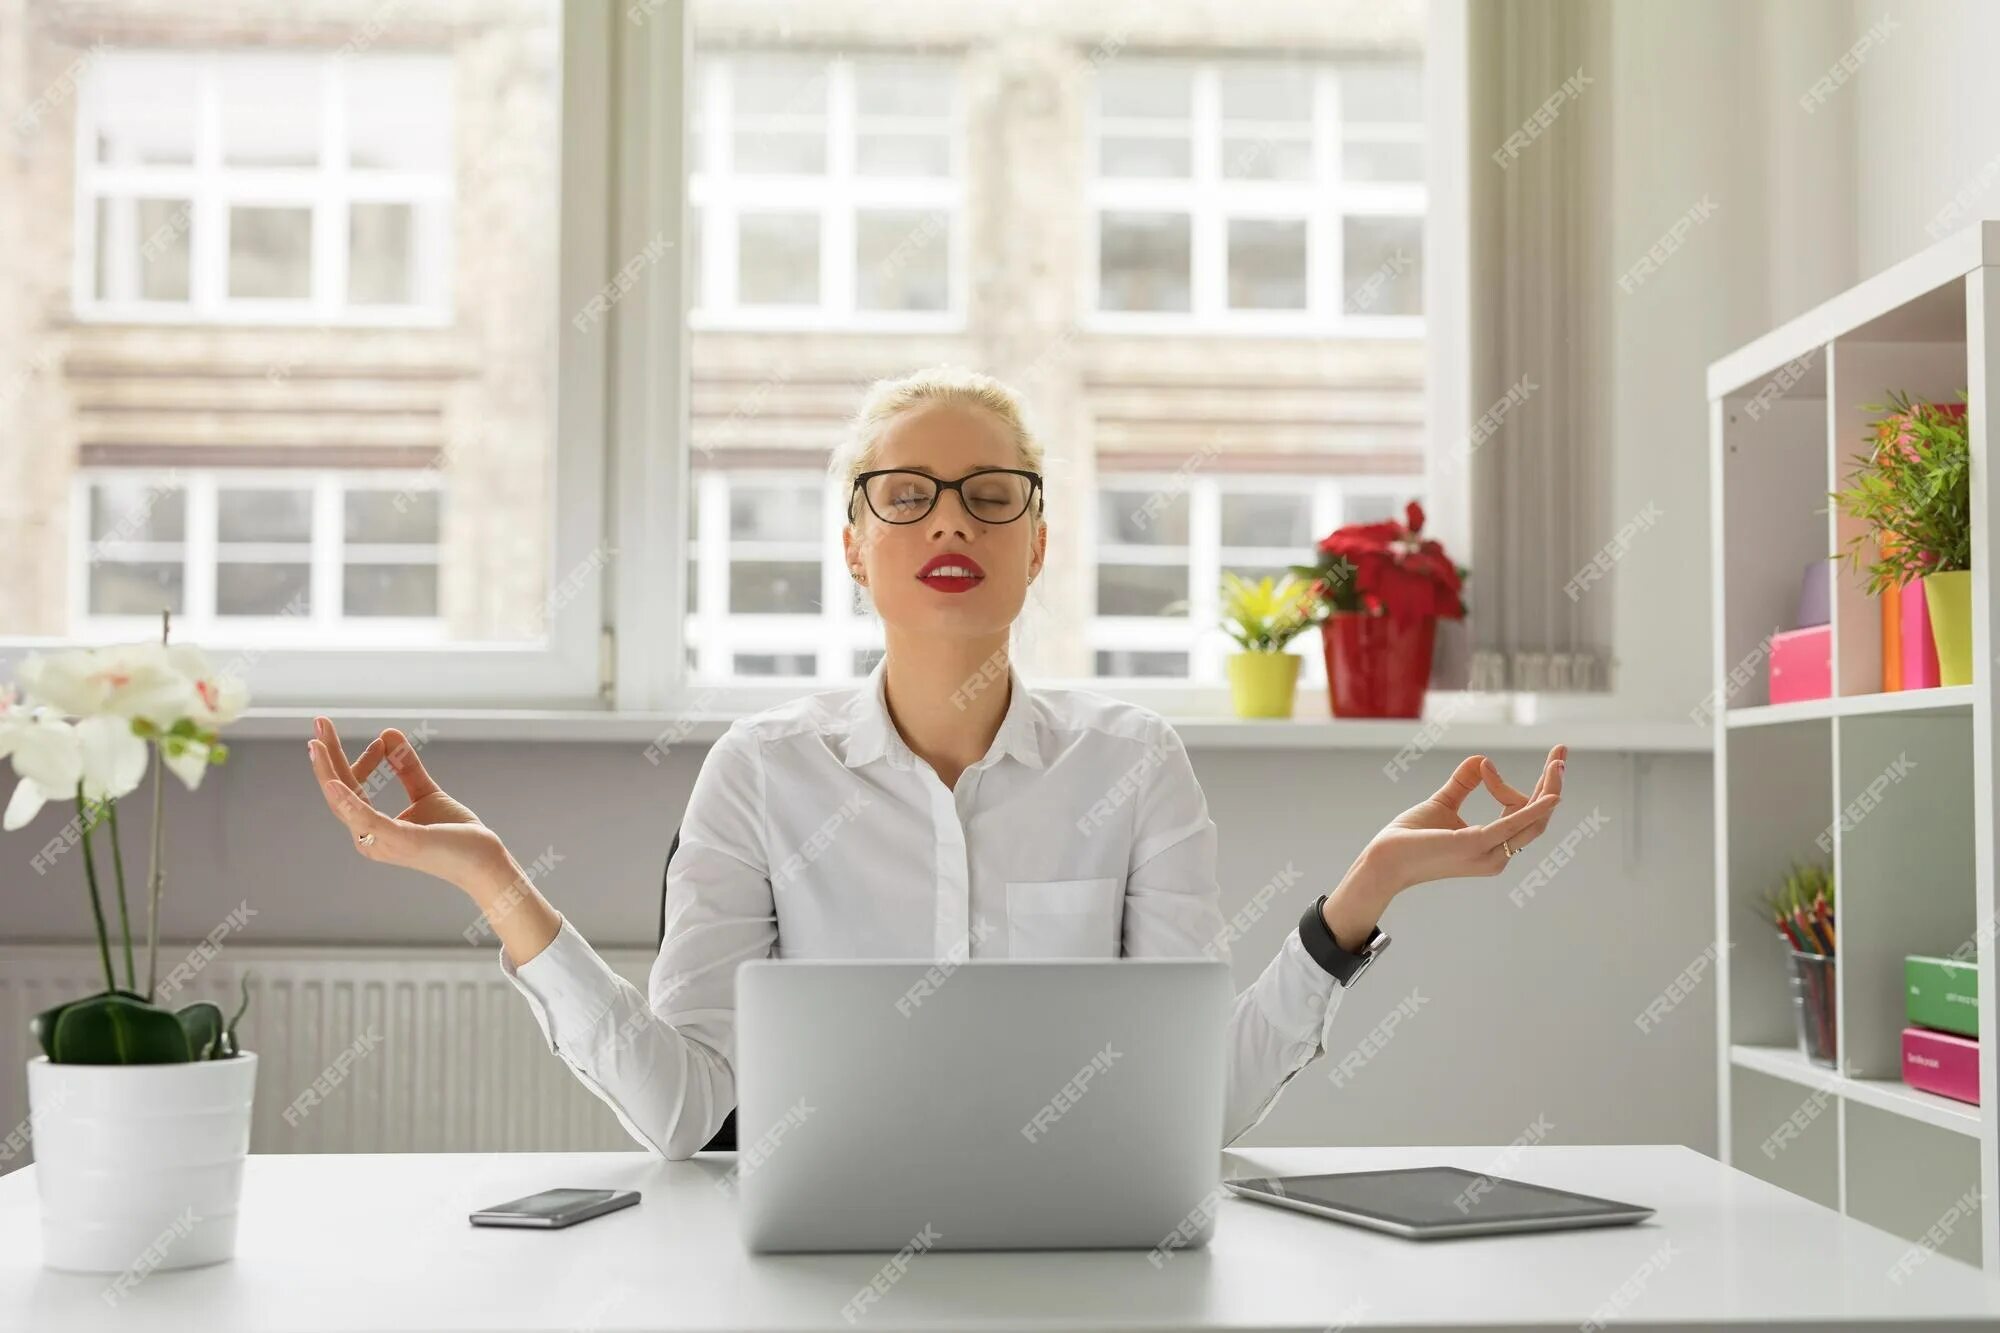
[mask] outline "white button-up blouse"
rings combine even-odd
[[[735,1103],[735,967],[765,957],[907,959],[1229,957],[1217,877],[1217,833],[1180,738],[1156,712],[1089,691],[1029,689],[1010,664],[1011,701],[989,751],[950,788],[903,742],[887,711],[881,662],[862,685],[809,695],[734,722],[708,753],[691,792],[666,882],[666,934],[644,994],[610,968],[565,918],[552,942],[518,969],[500,949],[500,969],[525,996],[550,1046],[642,1144],[671,1159],[688,1158],[710,1139]],[[1342,988],[1308,954],[1294,929],[1255,982],[1236,997],[1228,1031],[1225,1145],[1260,1120],[1290,1078],[1321,1052]]]

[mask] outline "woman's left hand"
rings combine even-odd
[[[1444,786],[1426,800],[1399,815],[1370,842],[1355,865],[1377,889],[1389,895],[1416,884],[1450,878],[1491,876],[1502,870],[1511,858],[1546,829],[1561,798],[1567,746],[1557,745],[1550,752],[1533,792],[1525,795],[1507,783],[1489,758],[1478,755],[1465,758]],[[1491,822],[1470,825],[1460,813],[1463,801],[1482,785],[1502,804],[1503,814]]]

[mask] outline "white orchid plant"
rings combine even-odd
[[[21,664],[15,686],[0,687],[0,759],[11,759],[18,781],[0,819],[0,830],[24,828],[50,802],[76,801],[76,818],[51,847],[77,845],[81,850],[106,986],[104,993],[52,1008],[34,1019],[35,1034],[51,1060],[74,1063],[153,1063],[221,1057],[235,1053],[234,1018],[224,1024],[215,1005],[198,1002],[175,1013],[156,1006],[158,911],[163,881],[163,771],[172,773],[192,791],[210,766],[227,760],[218,730],[240,715],[249,698],[241,680],[215,671],[199,648],[163,640],[30,656]],[[137,982],[123,860],[118,837],[117,802],[140,785],[154,756],[152,851],[148,878],[147,983],[142,992]],[[101,824],[109,833],[123,946],[124,987],[115,974],[92,837]]]

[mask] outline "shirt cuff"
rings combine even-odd
[[[620,979],[561,913],[558,933],[540,952],[519,967],[512,963],[503,944],[498,952],[501,971],[526,997],[552,1049],[560,1051],[558,1033],[571,1038],[588,1031],[607,1011],[607,997],[615,994]]]

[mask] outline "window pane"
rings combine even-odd
[[[1307,302],[1307,228],[1304,220],[1272,220],[1232,219],[1228,225],[1229,246],[1228,261],[1229,305],[1237,309],[1305,309]]]
[[[1229,179],[1306,181],[1311,178],[1313,169],[1312,142],[1309,134],[1272,133],[1260,136],[1236,135],[1225,138],[1222,150],[1222,173]]]
[[[1186,215],[1119,213],[1106,212],[1100,219],[1100,308],[1109,311],[1185,312],[1190,309],[1191,258],[1190,220]]]
[[[189,234],[192,212],[189,200],[169,199],[111,197],[98,200],[96,224],[96,291],[101,300],[186,301],[190,295]]]
[[[192,61],[124,51],[101,52],[92,65],[88,92],[95,120],[95,160],[108,166],[188,165],[194,161],[199,70]]]
[[[1309,122],[1312,114],[1314,72],[1309,67],[1271,62],[1258,62],[1224,67],[1219,74],[1221,113],[1225,121],[1292,122]]]
[[[1421,142],[1356,140],[1350,138],[1344,148],[1343,173],[1347,179],[1361,181],[1392,181],[1421,182],[1424,178],[1424,151]]]
[[[343,568],[343,610],[345,615],[360,617],[434,617],[439,614],[438,593],[438,566],[426,563],[404,564],[350,564]]]
[[[1127,134],[1107,135],[1100,144],[1099,168],[1103,176],[1117,178],[1157,178],[1186,179],[1191,173],[1191,144],[1186,132],[1177,135]]]
[[[92,615],[158,615],[162,610],[179,614],[183,608],[183,566],[178,563],[154,562],[105,562],[92,564],[89,571],[89,610]]]
[[[427,544],[439,542],[441,534],[441,492],[430,489],[391,490],[354,488],[344,494],[344,540],[351,544]]]
[[[730,496],[730,535],[736,540],[809,541],[817,539],[821,521],[822,491],[816,486],[757,484],[738,481],[733,484]]]
[[[1341,520],[1343,524],[1379,522],[1403,517],[1403,510],[1407,500],[1391,495],[1379,494],[1349,494],[1344,497]]]
[[[24,206],[47,223],[22,232],[0,279],[0,309],[20,313],[14,337],[0,338],[0,478],[21,480],[46,501],[77,495],[91,542],[53,522],[5,534],[19,578],[0,582],[0,627],[50,641],[108,641],[93,612],[175,601],[175,636],[230,651],[298,639],[355,648],[534,642],[553,604],[595,592],[571,584],[584,553],[554,546],[557,339],[575,332],[558,283],[563,5],[553,0],[470,7],[465,23],[433,7],[346,0],[287,5],[72,5],[36,0],[0,43],[40,87],[86,54],[60,113],[42,117],[32,156],[82,169],[43,174]],[[153,512],[122,522],[145,483],[93,489],[108,467],[137,463],[183,484]],[[286,599],[315,559],[305,586],[323,589],[295,630],[247,623]],[[318,514],[305,498],[319,479],[384,493]],[[53,301],[45,279],[76,264],[77,290]],[[419,634],[372,622],[389,615],[436,620]],[[463,498],[467,521],[440,531],[441,506]],[[407,470],[413,493],[400,511],[390,466]],[[252,689],[283,661],[253,654]]]
[[[1108,117],[1187,119],[1192,115],[1192,68],[1182,64],[1133,58],[1121,58],[1101,65],[1098,72],[1101,115]]]
[[[90,535],[93,541],[153,541],[176,542],[185,539],[185,491],[174,485],[159,485],[135,479],[118,478],[92,483]]]
[[[733,673],[740,676],[763,677],[811,677],[817,672],[817,657],[813,654],[738,654],[733,655],[732,665]]]
[[[311,567],[309,563],[246,563],[218,562],[216,570],[216,607],[218,615],[305,615],[310,613],[310,584]]]
[[[1189,501],[1185,490],[1141,490],[1122,489],[1099,491],[1099,539],[1100,543],[1186,546],[1189,536]]]
[[[945,120],[950,116],[954,73],[952,63],[939,59],[903,59],[883,57],[861,57],[854,62],[857,113],[865,121],[882,117]]]
[[[228,287],[230,296],[242,299],[304,299],[310,295],[311,263],[311,211],[305,208],[236,206],[229,210],[229,248]]]
[[[828,65],[824,58],[780,55],[742,55],[734,59],[734,120],[733,151],[735,171],[744,174],[822,174],[826,171]]]
[[[1237,493],[1220,496],[1220,539],[1223,546],[1259,546],[1266,547],[1304,545],[1316,540],[1318,535],[1310,532],[1310,497],[1304,494],[1260,493]],[[1301,563],[1307,562],[1302,552]]]
[[[856,169],[859,174],[870,176],[934,177],[949,174],[951,141],[943,134],[864,132],[858,136],[856,151]]]
[[[1189,594],[1189,575],[1186,565],[1131,565],[1105,563],[1099,565],[1097,581],[1097,614],[1108,616],[1185,616],[1186,607],[1169,608],[1175,603],[1185,601]]]
[[[223,161],[230,166],[309,168],[319,164],[321,149],[320,89],[326,63],[314,57],[267,55],[256,61],[222,61],[215,66]]]
[[[365,60],[341,61],[350,169],[423,172],[449,172],[452,163],[453,113],[452,65],[449,60],[434,56],[377,54]]]
[[[1421,68],[1412,64],[1387,64],[1376,66],[1357,66],[1343,69],[1339,75],[1342,120],[1344,124],[1383,123],[1415,124],[1423,121]]]
[[[1378,315],[1420,315],[1422,311],[1422,219],[1411,217],[1346,217],[1344,224],[1344,287],[1350,312]]]
[[[817,561],[807,562],[741,560],[731,561],[729,611],[738,613],[814,614],[820,610],[820,565]]]
[[[282,489],[219,488],[216,495],[217,515],[217,540],[223,542],[306,542],[311,540],[312,518],[312,493],[308,490],[292,488]]]
[[[409,304],[415,301],[414,209],[406,203],[355,203],[350,209],[349,262],[349,301],[362,304]]]
[[[739,218],[738,300],[747,305],[812,305],[820,300],[820,218],[814,213],[748,213]]]
[[[949,218],[941,213],[885,212],[863,212],[856,218],[857,252],[856,296],[859,307],[872,310],[941,311],[948,307]]]
[[[1099,650],[1095,656],[1096,673],[1100,676],[1114,678],[1187,678],[1189,655],[1183,652],[1148,650]]]

